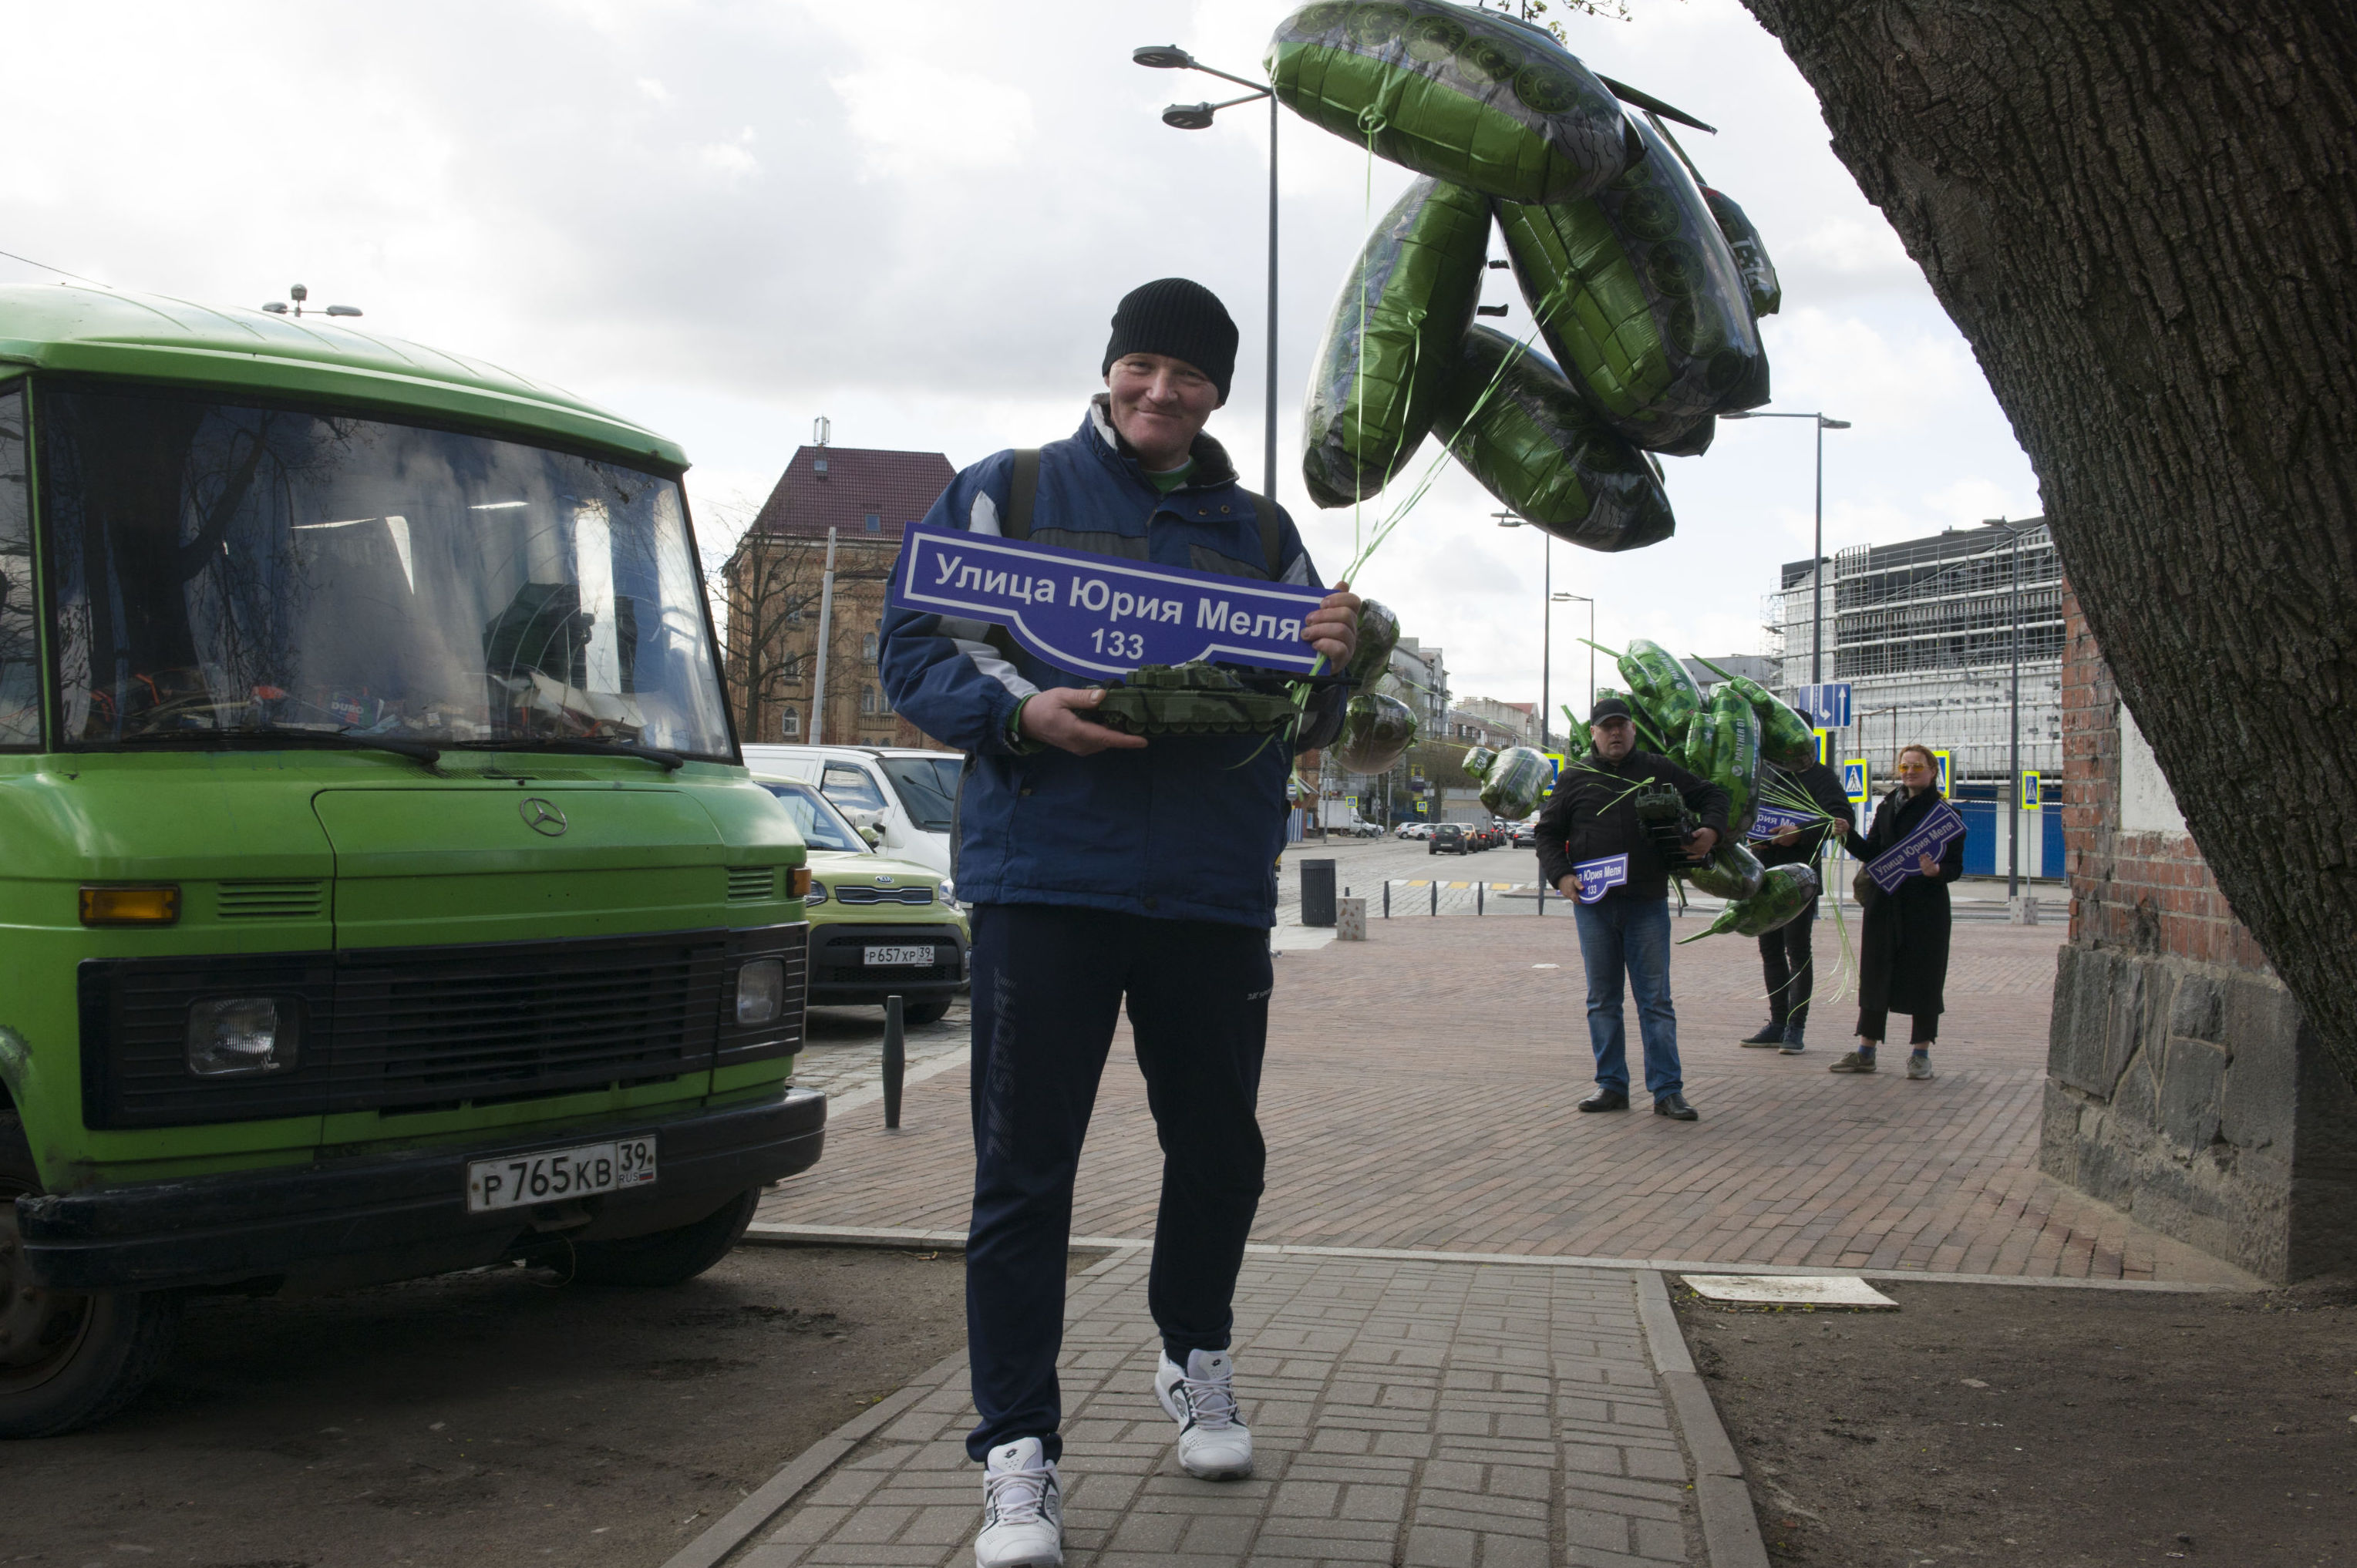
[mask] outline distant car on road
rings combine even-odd
[[[1515,847],[1530,847],[1535,844],[1535,825],[1533,822],[1514,824],[1512,841]]]
[[[1455,823],[1441,823],[1433,828],[1427,845],[1427,854],[1434,854],[1446,853],[1461,854],[1469,853],[1468,833],[1463,825]]]

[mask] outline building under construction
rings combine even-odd
[[[1957,783],[1995,799],[2007,778],[2015,735],[2014,662],[2018,650],[2019,768],[2061,779],[2060,677],[2063,639],[2061,566],[2043,520],[1983,525],[1893,544],[1845,549],[1829,558],[1823,579],[1807,560],[1783,565],[1780,590],[1766,598],[1764,653],[1779,665],[1778,689],[1789,701],[1810,682],[1822,601],[1822,680],[1852,684],[1851,726],[1836,742],[1844,757],[1866,757],[1878,786],[1889,779],[1898,746],[1915,742],[1950,752]]]

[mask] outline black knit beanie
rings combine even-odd
[[[1174,277],[1153,281],[1133,290],[1121,300],[1112,320],[1112,332],[1100,373],[1108,372],[1114,360],[1135,352],[1170,356],[1195,367],[1214,383],[1223,404],[1229,392],[1239,338],[1238,329],[1221,301],[1209,289],[1190,280]]]

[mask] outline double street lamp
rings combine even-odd
[[[1815,421],[1815,519],[1812,566],[1813,597],[1814,601],[1811,683],[1821,684],[1824,679],[1822,664],[1824,606],[1823,577],[1823,502],[1824,484],[1823,432],[1851,428],[1850,423],[1827,417],[1821,413],[1769,413],[1750,411],[1722,413],[1717,417],[1727,420],[1760,418],[1804,418]]]
[[[1183,131],[1211,128],[1217,112],[1265,98],[1269,104],[1269,183],[1268,189],[1265,493],[1274,503],[1277,479],[1277,341],[1278,281],[1277,139],[1278,102],[1269,87],[1203,64],[1176,45],[1141,47],[1132,51],[1135,63],[1159,70],[1193,70],[1253,90],[1243,96],[1216,103],[1171,104],[1161,114],[1165,124]]]

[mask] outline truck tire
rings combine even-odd
[[[714,1266],[737,1244],[753,1216],[760,1190],[749,1189],[727,1200],[715,1213],[691,1224],[639,1237],[577,1243],[574,1250],[572,1283],[666,1288],[685,1283]]]
[[[133,1401],[170,1353],[179,1319],[181,1298],[177,1293],[110,1292],[87,1294],[53,1291],[32,1283],[20,1241],[15,1199],[42,1191],[18,1115],[0,1111],[0,1439],[57,1435],[102,1421]]]
[[[945,1017],[952,1004],[948,999],[921,1002],[904,1002],[902,1013],[904,1026],[916,1026],[931,1025]]]

